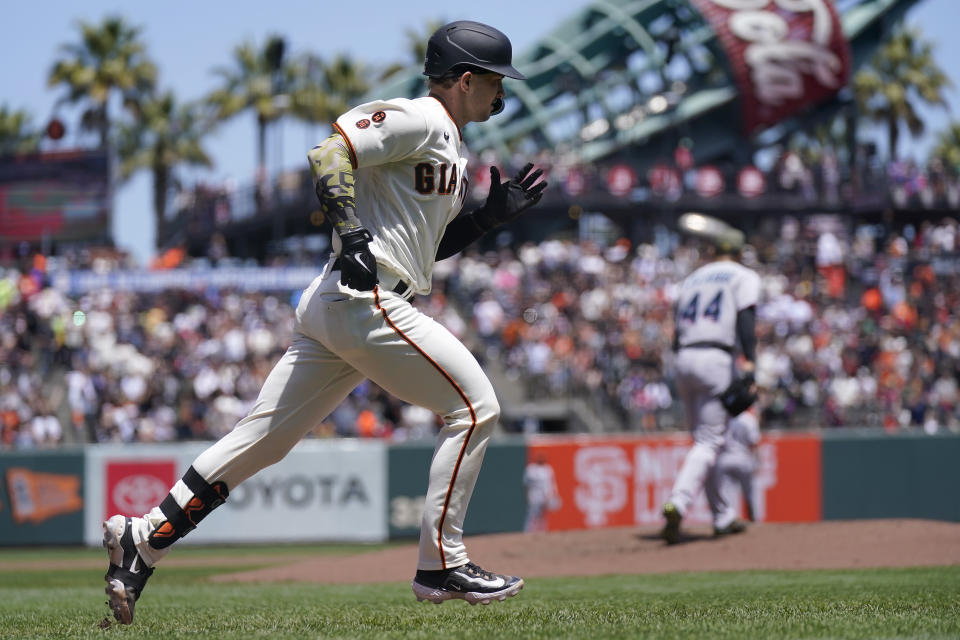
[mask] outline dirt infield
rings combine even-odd
[[[658,537],[656,531],[625,528],[527,534],[517,533],[467,537],[471,559],[486,568],[527,577],[660,573],[690,571],[726,571],[774,569],[828,569],[960,565],[960,523],[923,520],[872,520],[784,524],[756,524],[743,534],[714,540],[708,529],[691,528],[679,544],[667,547]],[[350,556],[318,557],[287,562],[268,568],[216,576],[212,579],[219,582],[263,582],[286,581],[328,583],[350,583],[403,581],[411,579],[417,559],[417,545],[412,544]]]

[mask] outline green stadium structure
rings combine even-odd
[[[679,136],[696,139],[695,158],[698,162],[746,150],[742,133],[728,123],[740,121],[738,91],[724,48],[703,14],[688,0],[599,0],[591,2],[515,57],[515,65],[530,78],[526,81],[504,80],[509,95],[504,113],[485,124],[472,126],[463,133],[473,153],[492,150],[505,159],[514,151],[570,150],[583,164],[616,157],[639,163],[667,150],[670,154]],[[853,69],[866,60],[890,30],[918,0],[842,0],[836,4],[845,37],[851,48]],[[420,67],[399,71],[374,90],[377,97],[391,95],[417,97],[426,89]],[[809,124],[809,119],[829,114],[836,101],[803,118],[794,118],[756,141],[762,144]],[[723,5],[758,5],[754,2],[727,2]],[[809,2],[810,7],[830,0]]]
[[[771,212],[838,213],[876,218],[887,211],[941,215],[950,202],[928,206],[894,202],[884,172],[853,176],[857,116],[848,79],[874,53],[917,0],[675,0],[598,0],[589,3],[515,56],[514,64],[529,76],[527,81],[504,80],[508,96],[504,113],[464,131],[469,150],[479,159],[471,165],[472,201],[482,196],[485,166],[494,162],[510,172],[513,157],[533,160],[549,168],[550,189],[537,209],[513,228],[515,238],[536,239],[577,224],[583,212],[597,212],[614,222],[631,240],[649,239],[658,225],[671,226],[679,210],[701,210],[748,227]],[[243,186],[230,197],[228,221],[215,224],[211,212],[226,207],[223,195],[200,195],[168,225],[160,246],[186,244],[191,255],[202,255],[215,228],[222,232],[234,256],[262,256],[267,243],[327,231],[322,214],[303,215],[317,208],[307,171],[294,180],[277,181],[274,198],[266,209],[256,204],[253,185]],[[840,113],[848,120],[841,181],[858,186],[831,198],[784,191],[755,167],[756,152],[787,141],[796,132],[809,132]],[[363,99],[425,95],[426,80],[419,65],[395,72]],[[740,183],[748,171],[760,186],[750,195]],[[693,182],[703,176],[713,179],[713,191]],[[782,104],[785,90],[792,91],[792,103]]]

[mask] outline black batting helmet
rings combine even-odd
[[[475,21],[456,21],[445,25],[436,31],[428,41],[423,74],[428,77],[439,78],[447,75],[459,67],[466,69],[477,68],[522,80],[527,78],[512,66],[512,46],[506,35],[492,27]]]

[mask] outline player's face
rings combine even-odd
[[[472,74],[471,82],[473,111],[471,121],[480,122],[488,120],[495,108],[495,103],[505,95],[502,82],[504,75],[489,73]]]

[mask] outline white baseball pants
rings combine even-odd
[[[471,352],[449,331],[392,291],[359,292],[339,284],[339,272],[327,270],[306,289],[296,311],[295,339],[269,375],[251,411],[234,429],[196,458],[193,467],[209,483],[224,481],[230,490],[265,467],[281,460],[299,440],[318,424],[366,377],[403,401],[425,407],[441,416],[444,424],[439,433],[430,469],[420,536],[418,569],[433,570],[459,566],[469,561],[462,538],[465,513],[477,479],[488,440],[501,411],[492,386]],[[182,508],[193,495],[180,480],[171,491]],[[163,554],[138,543],[149,563]],[[153,527],[163,521],[163,514],[156,508],[147,517]]]
[[[708,501],[714,514],[714,526],[722,529],[731,524],[739,515],[740,496],[750,505],[756,504],[753,497],[753,478],[757,468],[757,458],[748,450],[739,448],[734,450],[723,450],[718,456],[713,475],[713,481],[707,483],[707,492]],[[715,491],[715,497],[710,494]]]
[[[728,415],[717,397],[731,383],[733,372],[733,360],[730,354],[720,349],[710,348],[683,348],[678,352],[676,360],[676,384],[678,396],[683,403],[694,441],[692,448],[687,454],[676,479],[669,499],[677,508],[681,515],[685,514],[705,483],[716,461],[717,455],[724,444]]]

